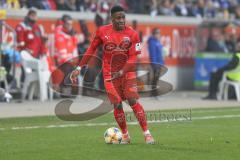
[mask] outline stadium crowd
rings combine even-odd
[[[199,17],[210,18],[214,17],[235,18],[237,19],[240,18],[240,0],[1,0],[1,7],[4,8],[20,9],[21,8],[29,8],[33,7],[44,10],[53,10],[72,11],[76,11],[87,12],[85,11],[94,12],[109,12],[109,10],[113,5],[117,3],[124,7],[128,13],[143,14],[149,14],[153,16],[161,15],[174,16],[182,16]]]

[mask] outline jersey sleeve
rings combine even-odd
[[[17,37],[17,41],[19,50],[22,50],[25,45],[24,33],[24,29],[20,24],[18,25],[17,25],[16,29],[15,29]]]
[[[40,54],[42,55],[46,55],[48,51],[48,49],[46,45],[46,38],[48,37],[44,37],[43,34],[43,33],[39,27],[38,25],[37,28],[37,29],[41,35],[40,36]]]
[[[98,46],[102,44],[102,40],[100,35],[101,35],[100,29],[99,28],[96,32],[96,33],[92,41],[91,41],[90,45],[84,55],[79,65],[80,66],[82,67],[83,66],[87,64],[90,59],[95,53],[96,50]]]
[[[129,50],[129,55],[137,55],[141,53],[141,45],[139,36],[137,32],[134,32],[134,34],[132,38],[132,45],[130,49]]]

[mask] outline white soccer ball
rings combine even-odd
[[[121,131],[117,128],[116,127],[112,127],[110,128],[109,128],[105,131],[104,136],[105,143],[110,144],[118,144],[120,143],[122,139],[122,135]]]

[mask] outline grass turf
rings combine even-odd
[[[127,160],[138,160],[151,159],[156,160],[161,159],[168,160],[179,160],[183,159],[188,160],[201,160],[205,159],[218,160],[227,160],[240,159],[239,151],[240,149],[240,117],[219,118],[199,120],[194,120],[195,117],[221,116],[228,115],[240,115],[240,108],[225,108],[221,109],[196,109],[192,110],[192,121],[182,121],[162,123],[150,123],[149,127],[156,141],[156,145],[146,145],[142,134],[138,125],[129,125],[129,130],[131,137],[131,145],[108,145],[104,143],[103,134],[106,129],[113,126],[112,124],[100,126],[84,126],[84,124],[92,123],[96,124],[105,122],[110,123],[114,122],[112,113],[108,114],[97,119],[85,122],[65,122],[60,120],[55,117],[44,117],[16,118],[0,119],[0,159],[3,160],[86,160],[111,160]],[[169,114],[188,114],[189,110],[175,110],[171,111],[162,111],[162,113]],[[78,125],[74,127],[61,127],[58,125],[71,125],[69,124]],[[38,126],[38,128],[26,128],[26,127]],[[50,126],[55,124],[55,128]],[[23,127],[17,129],[15,127]]]

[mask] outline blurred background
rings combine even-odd
[[[202,93],[198,96],[199,100],[203,95],[207,94],[211,73],[228,64],[236,51],[236,47],[240,34],[239,18],[240,18],[240,0],[119,0],[112,1],[108,0],[0,0],[0,7],[1,53],[0,64],[1,68],[0,79],[2,95],[2,101],[21,100],[30,100],[35,99],[43,101],[54,98],[60,98],[65,96],[56,95],[49,87],[48,81],[52,72],[61,66],[64,66],[52,77],[55,84],[61,85],[61,78],[62,73],[70,72],[73,67],[70,63],[65,64],[71,59],[79,55],[83,55],[89,44],[97,28],[102,25],[112,23],[108,13],[112,6],[118,4],[125,8],[127,15],[127,24],[133,27],[139,34],[142,44],[142,53],[138,58],[139,62],[151,62],[151,56],[149,49],[149,39],[152,35],[152,30],[155,28],[159,29],[160,33],[158,40],[161,45],[161,51],[157,54],[161,54],[168,71],[161,79],[172,84],[175,93],[185,91],[191,95],[192,92]],[[104,89],[101,74],[96,75],[99,71],[101,63],[92,59],[93,67],[84,72],[79,80],[82,85],[100,89]],[[227,92],[233,92],[233,96],[226,95],[225,99],[232,98],[237,100],[237,91],[230,87]],[[64,90],[64,86],[60,92],[68,94],[73,93],[78,93],[79,91],[73,88]],[[147,84],[149,76],[147,73],[142,73],[147,75],[146,79],[139,79],[139,85]],[[93,95],[95,94],[83,89],[82,95]],[[102,51],[100,47],[96,54],[101,58]],[[225,95],[221,95],[218,99],[222,99]],[[239,86],[239,81],[235,83]]]

